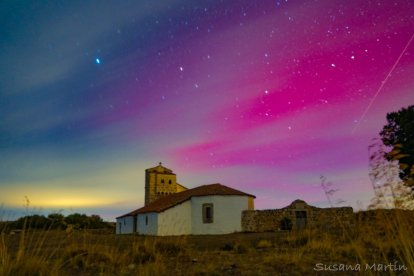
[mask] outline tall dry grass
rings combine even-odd
[[[396,206],[412,206],[413,202],[413,198],[405,193],[395,192],[397,186],[400,190],[402,184],[396,180],[397,184],[393,183],[397,171],[388,169],[392,166],[396,164],[383,163],[383,152],[375,152],[370,159],[376,162],[372,167],[370,175],[372,179],[375,195],[370,206],[370,210],[356,213],[355,218],[355,227],[350,227],[340,222],[340,218],[332,218],[339,222],[342,241],[340,245],[332,239],[332,235],[327,235],[315,242],[313,246],[319,247],[323,243],[323,248],[329,252],[330,256],[334,256],[339,259],[341,255],[355,259],[355,263],[362,265],[362,270],[369,275],[373,275],[379,273],[386,273],[392,275],[414,275],[414,211],[396,208]],[[322,185],[329,203],[333,206],[332,196],[336,191],[329,182],[327,185],[326,178],[322,177]],[[384,206],[393,206],[394,208],[384,209]],[[373,183],[383,183],[381,187]],[[392,191],[390,193],[383,191]],[[320,236],[321,232],[316,235]]]
[[[377,210],[357,213],[355,226],[345,234],[340,230],[321,231],[315,228],[301,231],[266,233],[236,234],[221,236],[153,237],[147,237],[135,235],[118,235],[88,231],[75,231],[69,234],[64,231],[26,229],[19,234],[12,235],[6,231],[2,232],[0,238],[0,275],[307,275],[314,274],[316,264],[321,263],[325,265],[342,264],[361,264],[363,270],[365,264],[392,264],[397,263],[406,267],[404,271],[386,271],[392,275],[411,275],[414,270],[413,218],[412,214],[390,210],[382,212]],[[366,275],[382,275],[384,271],[361,271]]]
[[[112,233],[99,233],[86,230],[70,232],[46,229],[42,230],[33,230],[28,226],[16,235],[5,228],[0,235],[0,275],[80,275],[85,273],[89,275],[165,275],[167,271],[166,260],[172,257],[177,258],[185,257],[186,252],[185,238],[158,239],[153,237],[144,238],[132,235],[126,236],[116,236]]]

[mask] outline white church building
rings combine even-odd
[[[116,231],[117,234],[127,234],[136,233],[146,235],[156,235],[160,236],[202,234],[225,234],[242,231],[241,218],[243,210],[254,210],[254,200],[255,196],[220,184],[213,184],[200,186],[195,188],[189,189],[176,182],[176,176],[171,170],[163,167],[161,163],[157,166],[146,170],[145,175],[145,206],[116,218],[117,222]]]

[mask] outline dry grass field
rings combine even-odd
[[[298,232],[248,233],[238,233],[227,235],[204,236],[160,237],[147,237],[136,235],[116,235],[107,230],[96,231],[91,229],[77,232],[27,230],[14,235],[4,230],[0,238],[0,275],[339,275],[352,275],[357,271],[361,275],[414,275],[414,232],[413,213],[381,212],[358,214],[358,221],[355,227],[347,230],[342,229],[326,232],[310,229]]]

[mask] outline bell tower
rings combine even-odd
[[[170,195],[174,193],[180,192],[188,189],[176,182],[176,174],[172,170],[162,166],[161,161],[158,166],[151,168],[145,170],[145,205],[146,205],[159,198]]]

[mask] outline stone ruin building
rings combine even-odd
[[[242,228],[244,232],[264,232],[282,230],[298,230],[306,228],[323,228],[328,229],[349,227],[355,224],[355,216],[352,207],[319,208],[309,205],[304,201],[299,199],[292,202],[290,205],[280,209],[258,210],[244,210],[242,216]]]

